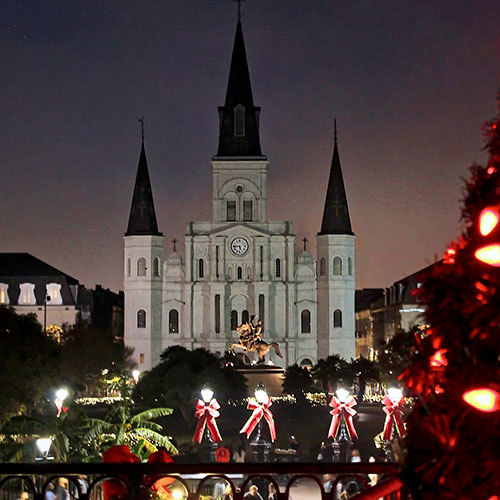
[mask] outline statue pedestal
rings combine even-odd
[[[239,368],[235,370],[244,375],[247,381],[247,394],[253,396],[256,386],[261,382],[265,387],[269,396],[279,396],[283,395],[282,389],[282,385],[284,377],[284,369],[280,367],[264,365],[262,366],[255,365],[247,368]]]

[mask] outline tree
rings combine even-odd
[[[500,478],[498,471],[500,458],[500,425],[500,223],[500,107],[497,118],[485,126],[489,159],[486,167],[471,166],[471,179],[467,181],[462,213],[465,224],[461,237],[448,249],[442,261],[431,268],[422,279],[418,299],[426,307],[425,318],[429,328],[424,335],[417,337],[410,366],[403,374],[406,385],[420,395],[408,421],[406,477],[415,499],[456,498],[494,499],[500,490]]]
[[[286,393],[295,395],[299,400],[304,398],[303,397],[304,392],[309,392],[313,390],[313,379],[310,370],[304,367],[298,366],[298,363],[287,367],[284,375],[283,390]]]
[[[318,363],[313,367],[312,372],[313,378],[321,383],[323,391],[328,392],[331,390],[335,391],[340,382],[346,383],[345,382],[352,378],[348,370],[348,363],[338,355],[331,355],[326,358],[318,360]]]
[[[132,350],[124,345],[123,340],[114,338],[113,334],[109,331],[85,325],[81,324],[71,327],[62,334],[61,368],[66,377],[75,382],[98,389],[98,385],[104,370],[120,373],[124,373],[134,367],[131,358]]]
[[[400,330],[385,343],[381,347],[378,359],[378,364],[380,371],[380,375],[381,381],[388,385],[397,383],[399,375],[409,366],[412,348],[414,344],[416,335],[420,334],[421,331],[419,327],[413,327],[408,331]]]
[[[367,382],[379,382],[380,378],[380,371],[377,364],[373,361],[371,361],[361,356],[361,357],[351,361],[349,365],[350,370],[354,378],[357,378],[359,387],[358,388],[358,402],[363,401]]]
[[[134,400],[150,404],[157,404],[166,405],[179,411],[186,422],[191,422],[195,400],[199,396],[199,392],[204,385],[209,385],[219,401],[225,401],[230,398],[237,399],[246,396],[245,378],[240,374],[230,367],[226,367],[220,358],[205,349],[188,350],[180,346],[171,346],[161,356],[161,362],[150,371],[143,374],[133,393]]]
[[[17,315],[12,307],[0,306],[0,421],[5,420],[10,416],[25,411],[30,411],[45,399],[49,389],[57,386],[60,379],[59,361],[60,357],[60,347],[56,342],[42,332],[42,328],[36,319],[35,315]]]

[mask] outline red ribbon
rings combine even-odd
[[[337,397],[333,396],[329,404],[333,409],[329,412],[332,416],[328,437],[336,439],[342,418],[345,420],[351,439],[358,438],[353,422],[353,418],[358,412],[351,407],[357,405],[357,403],[353,396],[349,396],[345,402],[341,402]]]
[[[386,418],[384,426],[384,430],[383,439],[389,441],[391,440],[394,425],[398,434],[401,438],[405,436],[406,432],[403,421],[403,405],[405,404],[405,400],[403,396],[401,398],[398,402],[394,402],[387,396],[385,396],[382,402],[385,406],[383,410],[386,414]]]
[[[215,418],[219,417],[221,413],[217,410],[221,407],[214,397],[207,406],[203,401],[198,399],[196,406],[195,416],[198,418],[198,423],[193,438],[193,442],[201,443],[205,428],[207,425],[214,442],[218,442],[222,440],[221,436],[216,423]]]
[[[55,405],[57,410],[57,417],[59,418],[62,413],[67,413],[69,409],[68,407],[63,406],[63,401],[59,399],[55,399],[54,402]]]
[[[274,442],[276,438],[276,430],[273,415],[269,409],[272,403],[268,395],[266,402],[261,404],[253,400],[250,400],[247,405],[247,409],[253,410],[253,412],[239,433],[245,433],[248,438],[259,422],[264,417],[268,424],[270,432],[271,440]]]

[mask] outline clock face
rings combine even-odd
[[[239,256],[243,255],[248,251],[249,245],[247,240],[241,237],[236,237],[231,243],[231,249],[234,254]]]

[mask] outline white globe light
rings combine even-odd
[[[254,392],[256,400],[260,404],[266,403],[268,396],[267,392],[265,388],[262,384],[259,384],[255,390]]]
[[[209,388],[206,387],[201,390],[201,392],[202,398],[204,402],[208,404],[212,399],[214,392]]]
[[[133,370],[132,373],[133,378],[136,383],[138,382],[140,374],[140,371],[138,370]]]
[[[51,445],[52,439],[50,438],[41,438],[37,439],[36,444],[39,450],[41,455],[45,457],[47,456]]]
[[[341,389],[337,389],[336,394],[338,398],[341,402],[345,402],[347,398],[349,395],[349,391],[348,391],[344,389],[340,388]]]
[[[387,392],[390,399],[393,403],[396,403],[400,401],[402,397],[402,390],[398,388],[389,388]]]
[[[56,399],[63,401],[68,397],[68,390],[64,388],[61,388],[56,391]]]

